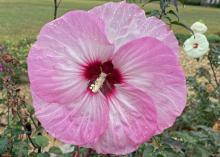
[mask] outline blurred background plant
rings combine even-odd
[[[187,74],[188,96],[188,100],[187,105],[182,116],[177,119],[175,125],[160,135],[154,137],[148,142],[144,144],[136,151],[126,157],[220,157],[220,76],[219,72],[220,66],[220,39],[219,35],[212,35],[208,34],[207,38],[210,43],[210,51],[204,56],[198,59],[189,59],[195,60],[195,64],[199,65],[193,73]],[[58,143],[45,132],[35,117],[28,92],[24,90],[23,86],[28,84],[26,59],[29,49],[35,38],[28,37],[16,42],[12,40],[7,40],[0,44],[0,133],[0,156],[5,157],[27,157],[25,156],[42,157],[56,156],[63,157],[100,157],[105,155],[98,155],[92,150]],[[171,0],[157,0],[160,9],[145,12],[149,16],[155,16],[161,18],[171,26],[177,25],[189,31],[188,34],[177,34],[178,41],[182,43],[191,36],[192,30],[186,25],[182,23],[178,15],[178,3],[183,7],[183,1]],[[54,18],[56,18],[59,7],[64,2],[53,0],[54,8]],[[148,6],[153,0],[149,0],[139,4],[144,8]],[[201,62],[205,62],[205,65],[201,65]]]

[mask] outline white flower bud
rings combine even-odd
[[[194,33],[202,33],[202,34],[206,32],[208,28],[207,27],[204,23],[199,22],[195,22],[191,27],[191,29],[192,29]]]

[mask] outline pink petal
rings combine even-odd
[[[178,62],[177,58],[170,48],[166,46],[158,40],[148,37],[143,38],[135,40],[125,45],[118,50],[113,58],[113,63],[115,67],[119,69],[122,74],[124,82],[134,86],[139,89],[145,92],[152,98],[157,110],[157,118],[158,128],[157,133],[161,133],[165,129],[169,127],[174,123],[176,118],[181,114],[185,106],[186,102],[186,83],[185,79],[184,74]]]
[[[111,57],[114,48],[108,41],[104,33],[104,26],[102,21],[93,17],[86,12],[80,11],[74,11],[66,14],[60,18],[45,25],[41,31],[37,41],[31,49],[28,58],[28,70],[32,89],[39,97],[47,102],[64,104],[73,102],[81,93],[85,91],[88,84],[87,80],[84,79],[83,72],[83,66],[91,62],[99,60],[103,61],[107,60]]]
[[[178,55],[179,51],[179,44],[174,33],[166,23],[153,16],[152,17],[148,17],[143,23],[141,32],[146,36],[152,37],[157,39],[161,41],[166,45],[177,55]]]
[[[154,17],[152,17],[146,18],[144,10],[143,10],[136,5],[127,3],[125,1],[118,3],[116,3],[111,2],[94,8],[89,11],[92,15],[97,16],[105,22],[107,35],[110,41],[115,44],[115,45],[117,49],[128,42],[139,38],[149,36],[149,37],[153,37],[161,41],[166,45],[170,47],[176,55],[178,54],[179,50],[178,42],[174,34],[166,24],[162,21]]]
[[[109,106],[110,110],[109,113],[109,117],[108,128],[100,138],[97,143],[92,146],[98,153],[109,154],[127,154],[137,149],[138,146],[147,140],[152,137],[155,132],[156,126],[156,112],[155,107],[150,97],[141,91],[125,84],[116,86],[116,92],[109,100]]]
[[[38,46],[45,48],[51,48],[59,52],[55,53],[65,53],[65,55],[69,57],[75,61],[79,63],[92,62],[97,61],[97,59],[105,61],[111,57],[114,50],[114,45],[110,44],[105,34],[105,27],[103,21],[95,17],[86,12],[82,11],[72,11],[67,13],[61,17],[45,25],[42,29],[38,38]]]
[[[107,128],[107,124],[109,109],[104,96],[100,95],[102,94],[91,95],[87,92],[82,94],[80,98],[76,100],[72,103],[67,105],[62,105],[54,103],[47,103],[41,99],[36,95],[32,92],[33,98],[33,102],[35,110],[35,113],[37,117],[46,131],[48,132],[54,137],[66,143],[72,144],[79,145],[87,144],[95,142],[99,137]]]

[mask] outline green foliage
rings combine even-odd
[[[194,5],[201,5],[201,0],[185,0],[185,4]]]
[[[160,10],[151,10],[146,12],[146,15],[155,16],[161,19],[163,19],[171,26],[179,26],[189,31],[193,34],[194,34],[192,30],[188,26],[181,22],[179,17],[178,10],[178,2],[181,2],[179,3],[184,4],[184,0],[151,0],[150,0],[143,4],[143,8],[146,5],[151,2],[156,2],[158,1],[160,4]],[[175,8],[175,10],[170,8],[172,4]],[[173,18],[174,17],[176,18]]]
[[[198,130],[194,131],[183,130],[177,131],[167,131],[165,132],[161,135],[154,138],[153,139],[152,143],[145,144],[143,155],[143,157],[159,157],[157,156],[164,157],[205,157],[214,156],[220,153],[219,150],[220,135],[214,132],[210,128],[203,126],[198,126]]]
[[[28,156],[29,144],[28,145],[27,141],[21,141],[19,140],[14,143],[12,151],[15,156],[29,157]]]
[[[50,154],[48,153],[39,153],[38,152],[37,157],[50,157]]]
[[[216,43],[218,44],[212,44],[211,50],[209,56],[210,59],[212,63],[216,68],[220,66],[220,44]]]
[[[1,154],[6,151],[8,142],[8,138],[6,137],[0,137],[0,154]]]
[[[154,146],[150,145],[151,144],[146,144],[146,146],[143,153],[143,157],[153,157],[154,151]]]
[[[213,35],[208,35],[207,37],[210,43],[220,43],[220,35],[212,34]]]
[[[53,146],[53,148],[52,146],[49,150],[49,152],[57,155],[61,155],[62,153],[61,149],[58,147]]]
[[[33,138],[33,142],[34,140],[35,144],[41,147],[46,147],[48,144],[48,138],[44,136],[40,135],[35,136]]]
[[[29,49],[30,49],[31,45],[34,41],[36,39],[30,38],[25,38],[17,42],[12,42],[14,41],[7,40],[3,43],[4,47],[4,53],[7,53],[11,55],[15,58],[19,65],[19,66],[14,67],[17,68],[14,71],[15,73],[13,77],[16,81],[16,83],[26,83],[27,81],[27,66],[26,61]]]

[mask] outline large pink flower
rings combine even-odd
[[[35,44],[31,48],[28,58],[28,69],[36,115],[44,127],[50,134],[63,142],[87,147],[95,149],[98,153],[121,154],[126,154],[132,152],[141,144],[153,136],[160,133],[165,129],[171,126],[175,120],[182,112],[186,102],[186,88],[184,75],[178,62],[178,43],[174,35],[163,22],[153,17],[146,18],[144,12],[138,6],[122,2],[120,3],[108,3],[102,6],[97,7],[87,12],[83,11],[74,11],[67,13],[63,16],[45,25],[42,29]]]

